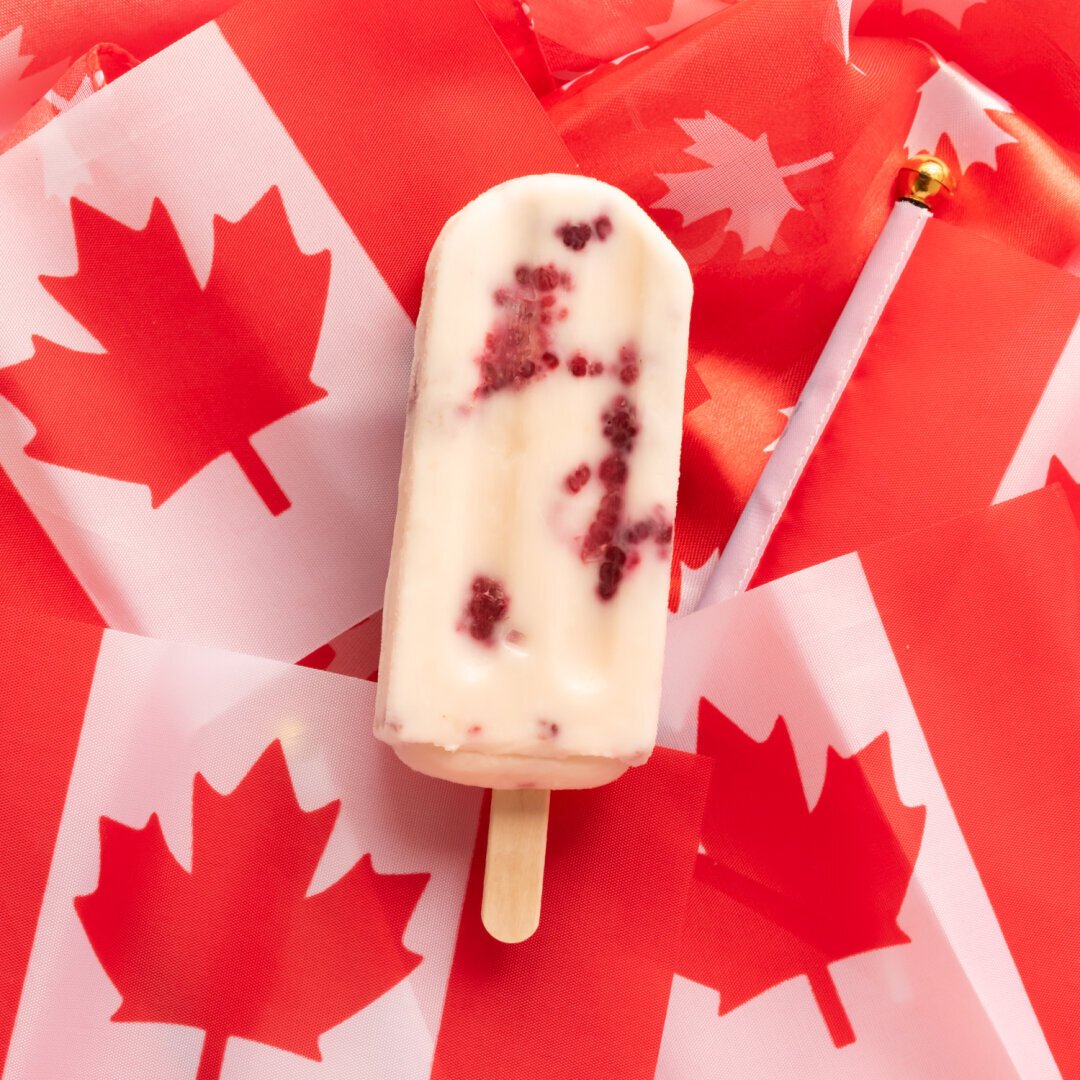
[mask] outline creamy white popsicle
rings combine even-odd
[[[692,286],[688,266],[664,235],[628,195],[595,180],[563,174],[514,179],[483,194],[446,223],[429,259],[417,332],[392,558],[386,590],[375,731],[413,769],[452,781],[494,788],[582,788],[606,783],[648,758],[656,737]]]

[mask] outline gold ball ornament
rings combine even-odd
[[[948,166],[940,159],[928,154],[919,154],[905,162],[899,172],[897,179],[897,194],[898,198],[932,210],[936,201],[953,193],[956,187],[956,183]]]

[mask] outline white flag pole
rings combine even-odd
[[[936,197],[951,194],[955,186],[947,165],[930,155],[920,155],[904,163],[897,180],[897,201],[868,257],[851,294],[795,406],[788,423],[750,497],[696,607],[700,607],[732,597],[747,588],[786,505],[861,356],[932,212],[931,205]]]

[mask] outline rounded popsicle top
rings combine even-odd
[[[494,242],[505,221],[512,217],[537,215],[538,205],[557,201],[564,219],[556,225],[556,235],[568,252],[584,252],[593,244],[604,244],[621,222],[632,229],[652,249],[651,256],[673,281],[673,292],[683,292],[689,302],[693,287],[689,267],[675,246],[637,202],[623,191],[595,178],[573,174],[549,173],[522,176],[501,183],[485,191],[448,219],[437,239],[428,261],[428,273],[447,253],[443,248],[452,245],[458,233],[470,247],[474,242],[473,231],[486,220],[491,224]]]
[[[637,370],[630,360],[604,359],[612,347],[611,336],[632,325],[636,333],[620,342],[635,350],[670,339],[669,328],[688,326],[693,288],[690,271],[681,254],[641,207],[621,190],[590,177],[555,173],[524,176],[496,185],[466,205],[445,223],[428,259],[417,333],[411,402],[420,390],[447,408],[506,389],[518,389],[544,381],[557,366],[575,377],[592,377],[617,368],[629,381]],[[488,340],[478,360],[481,377],[470,364],[428,363],[433,350]],[[652,399],[668,397],[673,384],[666,381],[639,388]],[[493,340],[490,300],[509,317]],[[430,348],[431,326],[438,325],[437,346]],[[533,366],[518,362],[527,354]],[[656,404],[664,412],[668,406],[663,399]]]

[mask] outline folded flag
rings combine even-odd
[[[140,59],[145,59],[232,6],[235,0],[171,0],[167,4],[156,0],[78,0],[4,0],[0,7],[0,55],[6,55],[6,62],[0,65],[0,117],[10,116],[21,103],[23,113],[30,107],[34,93],[39,98],[65,69],[102,42],[115,42]],[[4,132],[11,124],[0,123]]]
[[[135,66],[137,60],[133,55],[116,45],[98,44],[72,64],[54,83],[18,120],[0,139],[0,153],[18,143],[61,113],[73,107]]]
[[[1080,473],[1080,436],[1074,419],[1080,409],[1080,280],[1063,271],[938,220],[929,221],[863,349],[852,374],[765,546],[752,586],[869,544],[1042,487],[1051,478],[1070,488]],[[732,565],[746,560],[747,550],[723,554]],[[747,535],[744,546],[761,544],[766,534]],[[948,288],[927,288],[927,281],[948,281]]]
[[[666,742],[715,759],[680,959],[659,1059],[658,1077],[787,1076],[834,1078],[960,1075],[1045,1077],[1077,1075],[1080,1047],[1072,1014],[1080,957],[1075,905],[1080,883],[1072,853],[1080,842],[1072,761],[1080,746],[1080,533],[1062,492],[1055,487],[809,568],[679,620],[670,627],[661,731]]]
[[[0,1062],[7,1080],[60,1076],[115,1080],[118,1069],[179,1080],[306,1078],[317,1061],[321,1077],[428,1076],[476,1077],[502,1052],[509,1076],[560,1077],[586,1054],[614,1060],[592,1025],[620,1034],[620,1075],[646,1077],[655,1061],[677,956],[711,762],[667,748],[618,783],[594,791],[561,793],[553,800],[545,931],[521,950],[498,945],[481,930],[478,916],[481,863],[471,862],[481,791],[430,780],[405,768],[371,734],[375,686],[362,680],[198,646],[174,644],[0,608],[0,695],[14,738],[0,768],[0,806],[6,821],[1,868],[8,945],[0,977]],[[501,1039],[501,1029],[526,1002],[539,1023],[552,996],[574,1003],[558,1021],[559,1007],[534,1032],[527,1070],[520,1072],[520,1046]],[[557,1022],[577,1041],[546,1039]],[[475,1037],[480,1018],[490,1026],[481,1040]]]
[[[629,191],[670,235],[690,263],[696,282],[671,609],[693,607],[787,422],[885,222],[897,169],[907,156],[922,151],[943,156],[959,180],[957,197],[939,211],[942,219],[1058,267],[1080,266],[1080,172],[1076,159],[1079,9],[1059,0],[992,0],[968,6],[961,33],[953,31],[935,5],[879,0],[875,4],[811,0],[744,0],[716,11],[699,4],[666,4],[672,18],[682,11],[689,20],[675,35],[649,45],[639,22],[626,53],[545,98],[551,117],[583,169]],[[596,20],[615,33],[640,18],[664,19],[653,0],[628,0]],[[535,0],[537,33],[556,22],[570,33],[564,0]],[[931,292],[944,304],[958,283],[948,270],[935,266]],[[1035,68],[1047,92],[1039,96],[1020,73]],[[584,19],[580,38],[593,38],[591,19]]]
[[[326,3],[301,13],[285,2],[246,4],[170,47],[27,138],[0,158],[3,281],[10,306],[0,336],[0,465],[58,554],[57,578],[75,578],[107,624],[120,628],[296,661],[372,614],[381,604],[394,504],[415,308],[426,254],[443,220],[481,190],[513,174],[576,167],[475,5],[459,0],[436,22],[392,3]],[[35,606],[37,586],[9,567],[6,599]],[[458,84],[469,88],[432,115],[429,103]],[[516,114],[512,137],[489,117],[507,107]],[[411,52],[384,49],[386,36],[409,37]],[[361,72],[348,94],[339,94],[344,69]],[[278,42],[292,41],[289,64],[280,64]]]
[[[0,791],[14,856],[3,861],[7,943],[0,1001],[0,1049],[8,1048],[4,1077],[36,1080],[47,1075],[114,1080],[120,1070],[181,1080],[311,1075],[302,1068],[322,1060],[321,1076],[422,1076],[428,1069],[469,862],[480,793],[431,783],[397,764],[370,735],[374,688],[371,683],[257,658],[162,642],[6,610],[0,616],[4,711],[19,722]],[[34,797],[13,779],[15,758]]]

